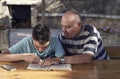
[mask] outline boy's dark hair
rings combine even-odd
[[[45,44],[44,43],[49,41],[50,34],[50,30],[48,26],[46,24],[42,24],[40,23],[38,24],[34,27],[33,28],[32,35],[33,39],[37,41],[41,44]]]

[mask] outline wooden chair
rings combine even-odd
[[[106,50],[111,59],[120,59],[120,47],[119,46],[117,47],[105,47]]]

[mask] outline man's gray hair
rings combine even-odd
[[[66,15],[73,14],[75,16],[71,18],[73,21],[77,22],[81,22],[81,18],[79,12],[74,9],[68,11],[64,14]]]

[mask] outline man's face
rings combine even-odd
[[[40,52],[42,52],[48,47],[49,43],[49,41],[44,43],[45,44],[40,44],[38,41],[34,40],[33,40],[34,45],[35,49],[36,49]]]
[[[61,23],[62,27],[62,31],[63,31],[65,37],[68,38],[72,38],[79,32],[81,28],[81,24],[77,22],[74,22],[74,23],[68,19],[64,18],[62,18]]]

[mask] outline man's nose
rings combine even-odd
[[[63,32],[66,32],[66,28],[64,26],[62,29]]]

